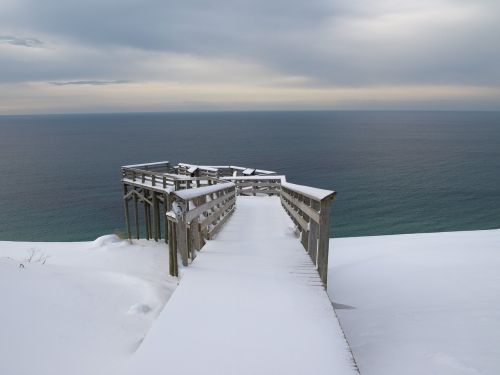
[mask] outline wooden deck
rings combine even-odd
[[[215,236],[228,221],[237,207],[236,196],[278,196],[284,210],[295,224],[298,239],[312,260],[322,282],[326,287],[329,246],[331,203],[337,195],[334,191],[319,189],[287,182],[285,177],[272,171],[236,166],[204,166],[182,163],[175,165],[166,161],[153,163],[122,166],[123,197],[127,232],[129,239],[142,237],[158,241],[162,239],[168,244],[170,259],[170,275],[178,276],[178,253],[184,266],[188,266],[196,257],[205,244]]]

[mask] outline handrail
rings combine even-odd
[[[251,176],[244,176],[222,177],[222,180],[230,181],[236,185],[236,190],[238,195],[252,195],[254,196],[258,194],[275,195],[279,195],[281,189],[280,187],[284,176],[275,176],[265,175],[259,176],[253,175]]]
[[[321,279],[325,286],[327,285],[328,265],[329,245],[330,217],[331,203],[337,192],[314,188],[302,185],[293,184],[286,182],[282,182],[281,187],[281,203],[284,208],[301,233],[301,242],[317,269]]]
[[[185,175],[180,175],[169,173],[163,173],[133,168],[122,167],[122,181],[137,183],[151,187],[161,187],[164,189],[168,187],[172,187],[176,190],[183,189],[188,189],[194,186],[211,185],[218,182],[216,177],[209,176],[193,177]]]
[[[192,261],[196,256],[196,251],[201,249],[204,245],[206,240],[210,240],[222,227],[234,210],[236,201],[236,188],[235,184],[227,182],[222,182],[215,185],[170,192],[171,206],[172,210],[167,215],[169,221],[172,228],[169,232],[175,238],[169,238],[169,247],[171,253],[170,260],[176,262],[176,256],[178,250],[180,253],[183,265],[187,267],[190,257]],[[176,263],[172,268],[177,269]]]

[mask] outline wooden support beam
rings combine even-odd
[[[156,197],[156,212],[157,230],[158,240],[160,240],[162,236],[161,229],[161,217],[160,200],[157,194]]]
[[[329,245],[330,229],[330,221],[331,199],[328,198],[321,201],[320,212],[320,218],[318,240],[318,248],[317,262],[318,270],[320,277],[326,288],[327,284],[328,266]]]
[[[150,238],[149,222],[148,217],[149,217],[148,212],[149,205],[148,204],[144,202],[144,214],[145,232],[145,236],[146,240],[149,240]]]
[[[148,219],[148,235],[149,239],[153,239],[152,221],[151,214],[151,206],[149,205],[147,205],[147,210],[148,216],[147,221]]]
[[[177,251],[176,246],[176,240],[175,236],[176,232],[176,227],[175,229],[176,224],[171,220],[167,220],[168,232],[170,235],[168,242],[169,250],[169,272],[171,276],[178,276]]]
[[[169,229],[168,220],[166,215],[169,210],[169,204],[168,206],[169,201],[168,196],[166,193],[164,196],[163,202],[164,214],[163,212],[164,228],[164,239],[166,244],[169,240],[168,238],[169,236]]]
[[[138,208],[138,199],[137,194],[134,194],[134,211],[135,217],[136,235],[136,236],[137,241],[140,237],[139,215]],[[135,186],[133,189],[135,190]]]
[[[152,192],[153,211],[153,215],[154,239],[158,243],[159,235],[158,231],[159,227],[159,222],[158,224],[159,216],[159,212],[158,214],[159,208],[158,203],[155,192]]]
[[[128,239],[131,240],[131,232],[129,216],[129,210],[128,199],[129,201],[128,194],[128,189],[127,185],[124,184],[123,186],[124,200],[123,198],[124,203],[125,213],[126,224]]]
[[[311,259],[317,268],[317,264],[318,244],[318,240],[319,226],[316,222],[312,221],[309,223],[310,227],[308,235],[308,241],[307,250]]]
[[[188,262],[189,258],[188,253],[188,243],[187,230],[187,226],[184,220],[179,220],[176,224],[176,229],[177,248],[180,252],[182,263],[184,267],[188,266]]]

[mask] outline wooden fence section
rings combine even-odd
[[[227,220],[234,210],[236,201],[236,196],[235,185],[231,183],[221,183],[216,185],[189,189],[178,191],[172,193],[171,211],[167,213],[171,233],[176,237],[173,241],[169,241],[169,245],[171,268],[171,274],[177,275],[177,252],[179,252],[184,266],[188,265],[189,259],[193,260],[196,256],[196,252],[202,248],[206,240],[210,240],[217,233]]]
[[[223,180],[230,181],[236,185],[236,190],[238,195],[252,195],[254,196],[263,194],[266,195],[279,195],[281,188],[281,181],[284,180],[284,176],[254,175],[247,176],[222,177]]]
[[[286,182],[286,177],[270,171],[233,166],[201,166],[184,163],[173,166],[167,161],[163,162],[122,166],[122,178],[125,215],[128,238],[132,239],[132,225],[135,224],[135,238],[141,238],[141,223],[144,228],[144,238],[158,241],[162,238],[168,243],[170,260],[170,275],[178,276],[177,254],[179,253],[184,266],[196,257],[196,252],[218,232],[234,211],[236,204],[236,195],[260,196],[265,195],[279,195],[283,207],[301,233],[300,240],[316,266],[321,279],[326,286],[327,280],[330,227],[330,206],[336,194],[334,191],[318,189]],[[133,210],[128,205],[133,201]],[[133,223],[129,218],[133,212]]]
[[[317,269],[321,279],[326,286],[327,282],[330,228],[330,209],[332,200],[336,197],[336,192],[283,182],[281,184],[281,201],[284,208],[301,233],[301,240],[302,244],[309,254]]]

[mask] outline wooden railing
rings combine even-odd
[[[122,180],[131,183],[137,183],[141,185],[147,185],[153,188],[161,188],[165,189],[169,187],[173,188],[173,190],[188,189],[192,187],[197,187],[214,184],[218,182],[217,178],[209,176],[196,177],[192,177],[185,175],[180,175],[168,173],[163,173],[128,167],[122,167]]]
[[[320,277],[325,286],[327,284],[328,264],[330,229],[330,215],[331,201],[336,197],[336,192],[283,182],[281,184],[281,203],[284,208],[301,233],[301,243],[307,251],[311,259],[316,266]]]
[[[196,256],[196,252],[202,248],[206,240],[212,239],[214,235],[218,232],[233,212],[235,207],[236,199],[235,184],[226,182],[215,185],[177,191],[170,193],[171,209],[167,214],[168,220],[170,271],[172,275],[178,276],[177,255],[179,251],[184,266],[188,265],[189,259],[193,260]]]
[[[258,175],[256,176],[242,176],[224,177],[221,179],[234,183],[236,186],[236,191],[238,195],[252,195],[254,196],[263,194],[268,195],[279,195],[281,188],[281,182],[284,176],[278,176]]]
[[[123,166],[122,169],[124,168],[131,169],[137,169],[149,171],[153,172],[168,173],[174,173],[174,168],[169,161],[162,161],[160,162],[148,163],[129,165]]]

